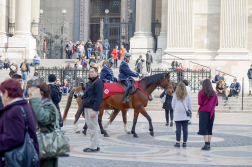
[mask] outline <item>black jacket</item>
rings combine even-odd
[[[50,84],[49,85],[51,88],[51,97],[52,101],[55,105],[58,110],[61,108],[59,108],[59,104],[60,102],[62,97],[62,93],[57,90],[54,85]]]
[[[84,108],[91,108],[95,111],[99,111],[100,109],[101,102],[103,98],[103,93],[104,85],[102,80],[97,76],[98,77],[91,79],[90,77],[88,83],[86,83],[86,92],[84,96],[83,102],[84,104]]]
[[[151,54],[149,54],[151,55],[146,54],[146,63],[152,63],[153,63],[153,59]],[[151,62],[148,62],[149,58],[150,55],[150,61]]]
[[[30,63],[26,62],[26,68],[27,68],[25,72],[26,72],[30,73],[30,69],[29,64]],[[22,62],[20,66],[20,70],[22,66],[24,62]]]
[[[89,61],[89,65],[92,63],[90,62],[96,63],[96,59],[94,57],[90,57]]]
[[[173,110],[172,106],[171,105],[173,96],[169,94],[168,94],[166,90],[164,90],[164,91],[160,96],[161,99],[164,95],[166,95],[166,99],[164,104],[163,102],[163,109],[168,110]]]
[[[249,79],[252,79],[252,69],[249,69],[247,75]]]
[[[0,109],[4,107],[2,103],[2,100],[0,95]]]

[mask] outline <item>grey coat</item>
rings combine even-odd
[[[135,67],[136,65],[136,67],[139,71],[139,73],[142,73],[143,65],[144,60],[143,59],[139,59],[139,57],[136,61]]]

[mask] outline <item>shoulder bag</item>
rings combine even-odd
[[[56,124],[54,128],[54,131],[46,133],[42,133],[39,128],[37,135],[37,136],[39,144],[40,159],[54,158],[60,156],[69,156],[70,154],[70,146],[68,140],[69,139],[65,137],[63,133],[59,127],[59,115],[58,111],[55,106],[56,116]]]
[[[186,115],[190,117],[192,116],[192,111],[188,109],[188,111],[185,107],[183,101],[182,101],[185,111],[186,111]]]
[[[166,92],[163,97],[161,99],[161,103],[165,103],[166,99]]]
[[[22,106],[20,106],[21,109],[23,113],[23,115],[25,122],[25,132],[24,141],[22,145],[12,150],[5,153],[4,156],[3,161],[5,161],[5,166],[8,167],[33,167],[37,166],[38,162],[39,162],[39,158],[35,149],[34,144],[33,146],[33,141],[30,137],[29,133],[28,132],[28,128],[26,114]]]
[[[138,72],[137,67],[139,63],[139,61],[142,61],[139,59],[135,68],[134,69],[137,73],[137,70]]]

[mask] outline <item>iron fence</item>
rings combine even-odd
[[[84,68],[79,69],[73,68],[67,68],[69,69],[64,68],[54,67],[50,68],[42,67],[35,67],[35,71],[36,71],[39,73],[40,77],[40,79],[44,81],[44,82],[48,82],[48,75],[53,74],[57,77],[55,78],[59,78],[61,83],[63,84],[64,83],[64,79],[67,79],[69,83],[71,88],[73,87],[77,87],[79,86],[81,82],[86,83],[88,82],[89,72],[90,71]]]
[[[160,73],[165,73],[170,72],[170,78],[175,84],[176,86],[180,81],[185,80],[187,80],[188,81],[188,85],[194,93],[197,91],[201,90],[202,86],[202,82],[206,79],[211,79],[211,68],[210,70],[204,69],[203,68],[198,70],[186,69],[183,71],[180,70],[176,71],[172,69],[164,69],[159,68],[155,69],[152,69],[151,71],[151,75],[154,75]],[[161,89],[159,86],[157,89]]]

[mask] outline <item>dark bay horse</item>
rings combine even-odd
[[[134,137],[138,137],[135,131],[135,128],[137,121],[139,113],[141,113],[147,119],[149,123],[149,127],[150,135],[154,136],[153,128],[151,118],[146,111],[145,108],[147,106],[149,99],[149,97],[155,89],[156,89],[158,85],[167,90],[168,93],[171,94],[174,92],[174,88],[175,84],[171,81],[170,80],[170,73],[165,73],[161,74],[157,74],[147,77],[146,77],[139,82],[139,86],[143,91],[137,89],[135,93],[130,96],[131,101],[124,104],[123,103],[123,94],[116,94],[108,97],[102,100],[98,121],[101,129],[101,132],[105,132],[107,134],[104,130],[102,126],[102,115],[104,110],[109,106],[111,106],[119,110],[125,110],[129,108],[134,108],[134,115],[133,124],[131,132],[132,133]],[[86,131],[85,127],[83,131]],[[101,113],[101,118],[100,116]]]

